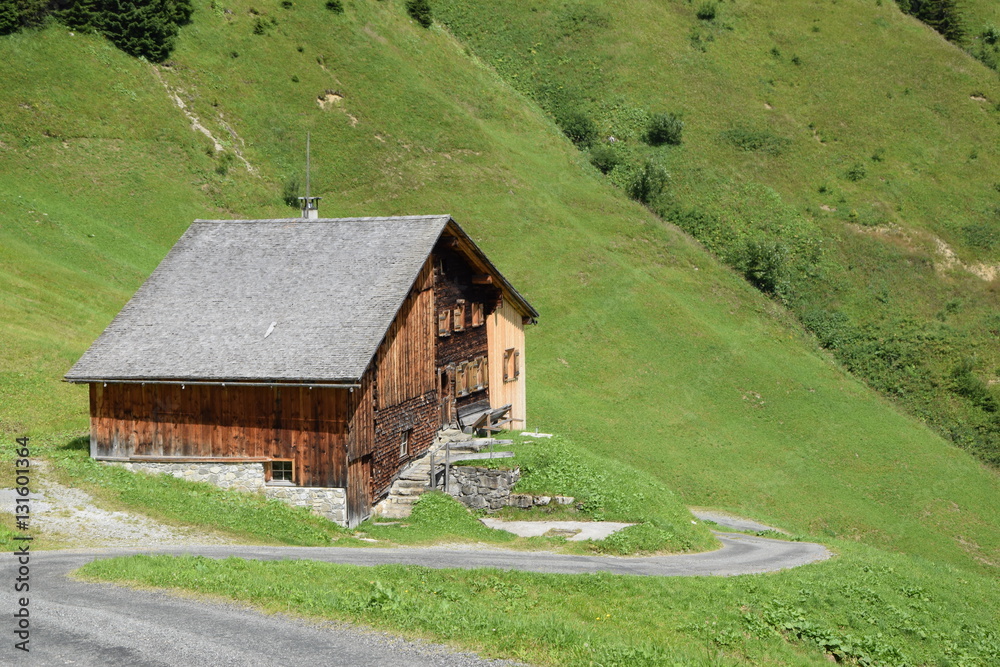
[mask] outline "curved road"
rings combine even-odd
[[[347,625],[317,624],[278,615],[266,615],[239,605],[202,602],[152,591],[74,581],[64,575],[93,559],[138,553],[193,554],[216,558],[234,556],[260,560],[307,559],[358,565],[403,564],[442,568],[494,568],[569,574],[596,572],[648,576],[732,575],[775,571],[829,558],[831,554],[821,544],[788,542],[732,533],[716,533],[723,546],[719,550],[698,554],[634,558],[572,555],[447,547],[375,549],[295,547],[207,546],[203,548],[40,552],[32,553],[30,609],[32,626],[30,654],[14,650],[9,636],[0,652],[0,663],[13,665],[192,666],[202,665],[251,667],[291,664],[367,666],[390,664],[451,667],[513,664],[487,660],[434,645],[410,642]]]

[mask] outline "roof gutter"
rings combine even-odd
[[[283,387],[334,388],[359,389],[362,384],[356,383],[301,382],[303,381],[282,382],[224,381],[178,380],[135,379],[100,378],[79,378],[69,379],[63,378],[66,382],[74,384],[102,383],[127,384],[150,384],[179,385],[183,387],[187,385],[226,386],[246,386],[279,388]]]

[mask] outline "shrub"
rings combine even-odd
[[[23,28],[40,24],[46,15],[48,4],[45,0],[0,0],[0,35],[10,34],[18,31]]]
[[[343,13],[344,9],[343,4],[341,0],[326,0],[325,7],[329,10],[335,13]]]
[[[282,198],[286,205],[297,209],[300,205],[299,199],[301,187],[298,177],[292,176],[285,181],[282,193]]]
[[[578,109],[570,108],[557,110],[556,121],[563,132],[571,141],[579,147],[589,146],[597,136],[597,129],[592,119],[586,114]]]
[[[172,50],[180,26],[189,23],[193,10],[190,0],[72,0],[53,12],[54,17],[75,30],[98,32],[106,37],[121,50],[133,56],[142,57],[154,62],[163,62]]]
[[[841,348],[850,343],[856,342],[858,335],[847,316],[843,313],[836,310],[814,309],[802,314],[802,321],[806,328],[814,333],[823,347],[829,349],[836,349]]]
[[[900,7],[904,12],[913,16],[933,29],[950,41],[955,42],[961,41],[966,31],[961,11],[960,0],[896,0]]]
[[[628,193],[631,198],[646,205],[651,205],[663,192],[669,179],[669,174],[660,164],[652,160],[647,160],[640,169],[638,169],[628,185]]]
[[[845,176],[849,181],[856,182],[865,178],[867,174],[867,171],[863,163],[855,163],[846,171]]]
[[[768,238],[758,237],[746,241],[735,250],[731,262],[734,267],[738,269],[751,284],[764,293],[783,297],[788,287],[788,249],[785,244]]]
[[[675,115],[671,113],[660,113],[654,115],[651,119],[647,128],[646,137],[646,141],[651,145],[657,146],[665,144],[676,145],[680,145],[682,140],[683,122]]]
[[[984,27],[980,34],[980,37],[984,43],[994,45],[1000,43],[1000,28],[991,24]]]
[[[593,166],[603,173],[607,174],[622,162],[618,151],[606,144],[601,144],[592,148],[590,154],[590,161]]]
[[[696,17],[700,20],[710,21],[716,19],[717,7],[714,2],[706,2],[699,6],[696,12]]]
[[[957,364],[951,372],[952,388],[956,393],[968,399],[977,407],[986,412],[994,413],[998,411],[998,402],[987,385],[972,372],[976,362],[970,358],[966,358]]]
[[[431,7],[428,0],[406,0],[406,11],[418,24],[425,28],[430,27],[433,20]]]

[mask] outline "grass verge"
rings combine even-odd
[[[1000,641],[994,623],[1000,611],[1000,593],[990,579],[916,557],[888,553],[859,544],[834,539],[829,544],[841,552],[841,558],[768,575],[685,578],[632,577],[606,574],[556,575],[490,570],[444,570],[398,566],[357,567],[306,561],[265,562],[197,557],[139,556],[92,562],[78,571],[83,578],[190,591],[247,602],[269,612],[288,612],[316,618],[347,620],[450,643],[488,655],[524,660],[543,665],[648,665],[823,664],[828,660],[863,665],[945,664],[992,665],[1000,663]]]
[[[674,494],[650,475],[592,454],[569,439],[558,435],[544,440],[521,436],[516,437],[514,445],[501,447],[515,452],[515,458],[471,461],[462,464],[488,468],[520,467],[522,475],[513,492],[552,496],[559,495],[575,497],[573,506],[550,505],[533,507],[529,510],[506,507],[498,515],[510,520],[544,520],[619,521],[637,523],[601,541],[569,542],[562,538],[515,538],[508,533],[487,528],[476,519],[487,514],[483,511],[472,513],[442,493],[422,495],[408,521],[383,524],[376,521],[365,523],[362,528],[369,537],[401,544],[421,544],[446,541],[477,541],[502,544],[521,549],[556,548],[578,552],[594,552],[624,555],[641,553],[703,551],[716,548],[718,544],[705,525],[696,520]]]
[[[56,476],[66,483],[86,491],[106,505],[140,513],[171,524],[199,527],[224,533],[241,541],[307,546],[327,545],[335,541],[339,544],[362,543],[352,539],[349,532],[328,520],[311,514],[306,510],[255,494],[225,490],[206,483],[187,482],[168,475],[146,475],[99,463],[89,458],[88,441],[84,437],[43,441],[42,452],[54,465]]]

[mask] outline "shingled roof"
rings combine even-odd
[[[358,383],[435,244],[446,228],[477,256],[472,258],[500,280],[500,288],[531,318],[538,315],[487,260],[449,215],[374,218],[195,221],[109,326],[64,377],[71,382],[122,380],[295,381],[299,382]]]

